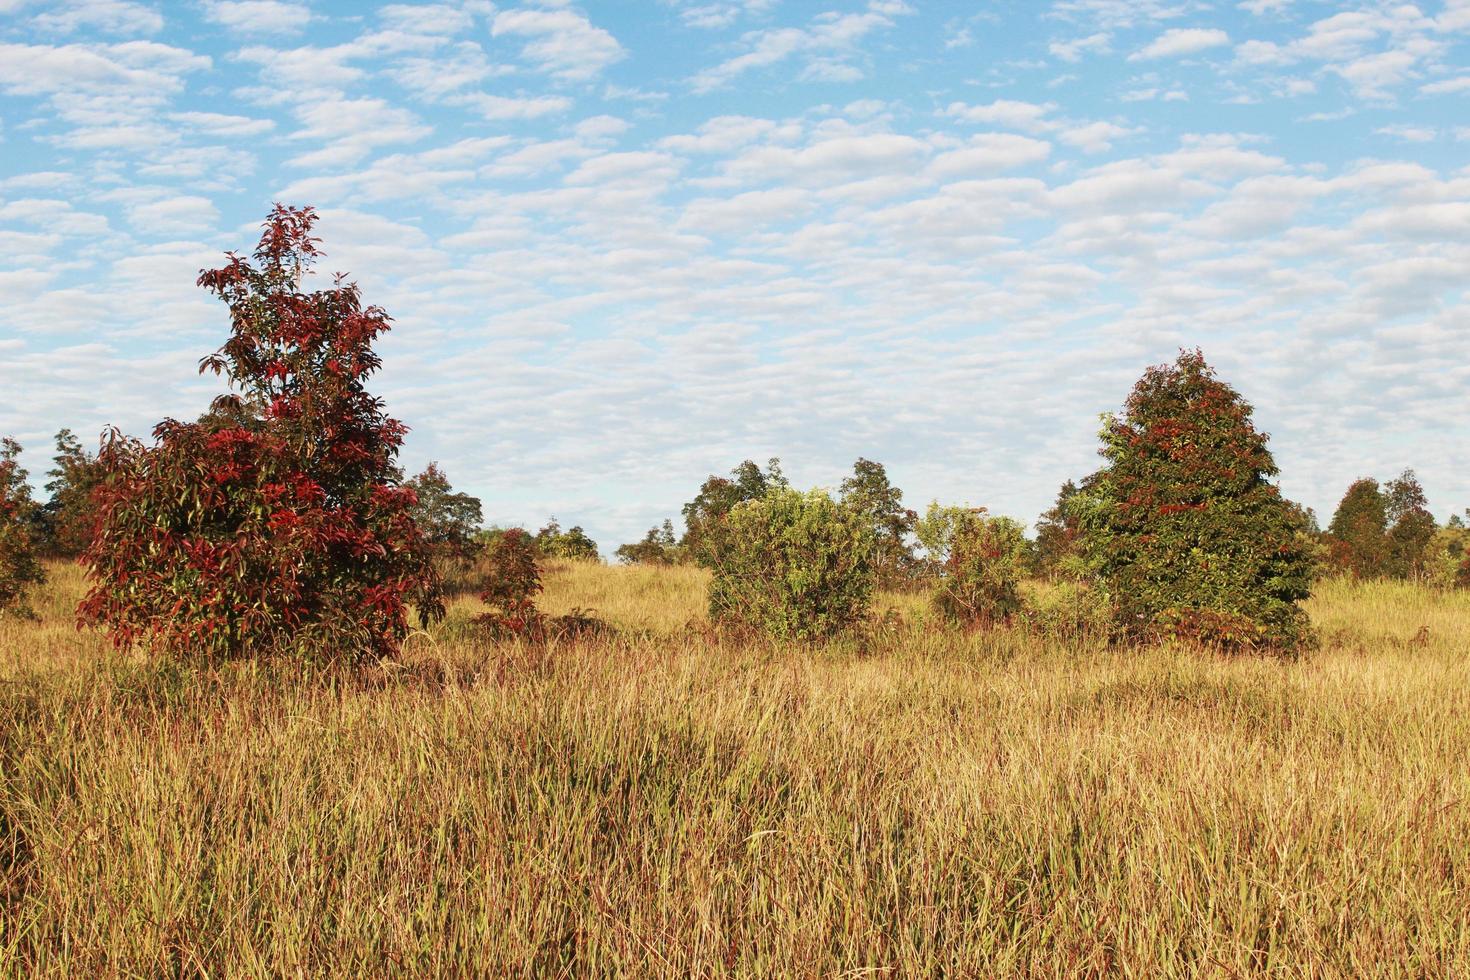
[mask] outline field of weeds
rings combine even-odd
[[[465,625],[475,603],[463,601],[434,633],[413,636],[400,661],[349,674],[246,664],[205,671],[112,652],[101,637],[72,627],[80,573],[55,566],[34,622],[0,622],[0,974],[33,976],[989,976],[1469,977],[1470,961],[1470,596],[1394,584],[1325,583],[1309,606],[1323,645],[1297,661],[1210,657],[1175,649],[1121,650],[1014,630],[965,635],[938,629],[912,597],[884,597],[889,617],[865,638],[810,648],[723,640],[702,624],[703,579],[697,570],[563,565],[549,571],[543,609],[595,608],[618,632],[542,650],[473,644]]]

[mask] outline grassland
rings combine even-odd
[[[573,567],[551,574],[544,608],[592,607],[621,627],[617,637],[539,651],[468,644],[463,603],[433,635],[414,636],[401,661],[351,675],[251,666],[196,671],[109,651],[101,638],[72,629],[78,574],[57,567],[35,623],[0,623],[0,974],[38,976],[953,976],[1470,977],[1470,596],[1395,585],[1326,584],[1309,606],[1325,643],[1299,662],[1205,657],[1174,649],[1118,650],[1003,631],[964,637],[935,629],[911,599],[886,597],[896,616],[866,639],[807,649],[721,641],[700,623],[702,579],[696,571]]]

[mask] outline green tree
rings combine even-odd
[[[44,581],[46,575],[36,556],[36,520],[38,508],[32,499],[27,471],[19,465],[20,445],[9,437],[0,440],[0,618],[12,612],[23,616],[31,614],[26,601],[30,589]]]
[[[537,532],[534,540],[539,552],[543,557],[582,561],[600,561],[600,554],[597,545],[579,525],[563,531],[555,517],[552,517],[548,524]]]
[[[482,522],[482,505],[479,499],[466,493],[455,491],[446,475],[436,462],[430,462],[424,471],[405,482],[404,486],[414,492],[416,500],[412,513],[425,539],[436,552],[445,557],[459,557],[467,555],[473,550],[474,537]]]
[[[1037,572],[1052,579],[1069,573],[1069,566],[1078,554],[1079,523],[1077,515],[1070,505],[1079,492],[1076,482],[1068,480],[1061,487],[1053,507],[1042,513],[1037,522],[1037,534],[1034,546],[1034,555]]]
[[[1022,525],[1010,518],[987,516],[984,508],[946,507],[933,502],[919,524],[919,533],[935,573],[932,599],[936,609],[947,618],[971,626],[989,626],[1009,621],[1023,609],[1019,585],[1029,552]]]
[[[1360,478],[1351,485],[1340,502],[1328,527],[1333,564],[1341,571],[1360,579],[1377,578],[1387,573],[1389,564],[1388,522],[1388,502],[1376,479]]]
[[[53,459],[54,467],[46,474],[52,479],[44,486],[50,497],[42,509],[47,550],[58,557],[75,558],[81,555],[90,543],[96,511],[92,499],[93,490],[103,481],[105,474],[95,454],[87,452],[71,430],[64,428],[55,436],[56,453]]]
[[[706,567],[713,568],[721,548],[725,518],[738,503],[762,498],[769,491],[790,488],[781,470],[778,458],[769,459],[765,472],[754,461],[746,460],[732,470],[730,479],[711,475],[701,486],[697,496],[682,508],[685,531],[680,543],[682,552],[690,559]]]
[[[907,538],[913,533],[918,517],[916,512],[904,507],[902,491],[891,484],[882,464],[860,457],[854,464],[852,475],[840,485],[841,502],[863,516],[873,528],[875,544],[873,563],[877,581],[884,585],[897,585],[910,576],[916,561]]]
[[[1131,392],[1122,415],[1105,415],[1100,453],[1107,463],[1084,484],[1079,513],[1087,565],[1109,592],[1117,632],[1124,637],[1178,636],[1221,648],[1294,648],[1310,638],[1310,625],[1299,603],[1310,595],[1311,563],[1299,547],[1300,511],[1283,499],[1271,479],[1279,472],[1267,447],[1268,437],[1253,426],[1251,405],[1218,377],[1199,351],[1184,351],[1173,364],[1149,368]]]
[[[679,551],[671,520],[665,519],[661,525],[650,528],[641,541],[622,545],[616,549],[615,556],[624,564],[646,564],[669,565],[676,564],[679,560]]]
[[[1384,492],[1389,527],[1387,533],[1387,573],[1393,577],[1403,579],[1422,579],[1426,574],[1430,560],[1429,548],[1438,526],[1428,507],[1427,497],[1413,469],[1406,469],[1399,477],[1387,483]]]
[[[740,503],[728,513],[709,588],[710,615],[715,620],[759,629],[776,638],[815,639],[831,636],[853,625],[866,614],[874,583],[872,561],[875,544],[873,529],[861,514],[836,502],[824,491],[797,492],[786,486]]]

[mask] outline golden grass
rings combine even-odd
[[[452,638],[471,605],[459,602],[447,627],[412,642],[403,662],[358,674],[306,675],[284,666],[197,671],[108,653],[100,639],[70,627],[79,577],[59,568],[35,624],[0,623],[0,974],[34,976],[1093,976],[1470,977],[1470,597],[1402,586],[1325,583],[1310,609],[1327,642],[1299,662],[1069,646],[1010,631],[962,637],[920,625],[893,627],[863,642],[788,648],[727,643],[703,632],[700,572],[579,566],[553,569],[542,606],[554,613],[589,606],[621,628],[614,639],[547,650],[476,649]],[[914,612],[907,597],[885,597],[887,607]]]

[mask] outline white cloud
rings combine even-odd
[[[958,102],[951,103],[944,111],[944,115],[970,123],[997,125],[1026,131],[1039,132],[1055,129],[1060,124],[1048,117],[1058,108],[1054,102],[1042,104],[1002,99],[983,105],[968,105]]]
[[[624,58],[627,53],[609,31],[593,26],[585,16],[567,9],[544,9],[518,8],[500,12],[495,17],[491,32],[493,36],[511,36],[528,38],[521,52],[522,57],[536,65],[539,69],[565,81],[587,81],[599,75],[608,67]]]
[[[1466,75],[1425,84],[1420,89],[1421,93],[1430,95],[1437,94],[1456,94],[1464,92],[1470,92],[1470,75]]]
[[[1129,56],[1129,60],[1141,60],[1176,57],[1192,54],[1230,44],[1229,36],[1224,30],[1209,28],[1175,28],[1166,31],[1145,47]]]
[[[205,9],[207,18],[236,33],[249,35],[260,34],[296,34],[311,21],[311,12],[305,4],[283,0],[206,0]]]
[[[1080,61],[1084,53],[1106,54],[1110,49],[1111,34],[1107,32],[1098,32],[1084,37],[1063,41],[1052,41],[1047,48],[1052,55],[1064,61],[1074,63]]]
[[[88,28],[93,28],[112,34],[154,34],[163,28],[164,20],[156,10],[131,0],[71,0],[58,4],[51,10],[32,19],[32,25],[43,32],[72,33]]]
[[[805,28],[787,27],[751,32],[741,39],[746,52],[696,74],[690,81],[695,92],[702,93],[726,86],[736,78],[750,71],[769,67],[795,57],[804,56],[809,60],[802,76],[808,80],[827,81],[852,81],[863,76],[861,70],[851,62],[862,39],[874,31],[893,26],[893,16],[912,12],[907,4],[893,0],[870,0],[864,12],[846,14],[826,13],[814,18]]]
[[[1138,128],[1126,127],[1103,121],[1099,121],[1067,128],[1058,133],[1058,139],[1062,142],[1080,149],[1089,154],[1104,152],[1111,149],[1116,140],[1141,132]]]
[[[169,119],[205,135],[223,138],[240,138],[264,135],[275,129],[275,121],[268,119],[262,119],[245,116],[208,112],[178,112],[169,114]]]

